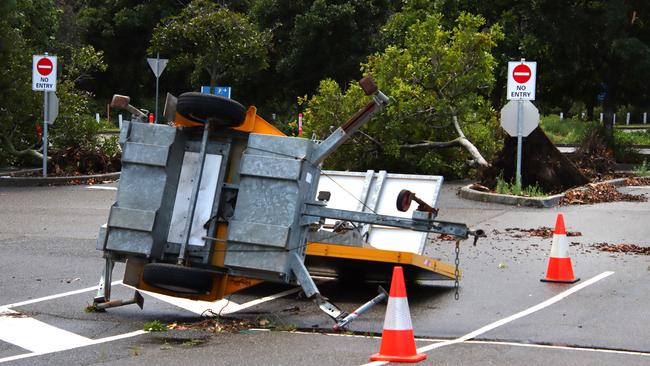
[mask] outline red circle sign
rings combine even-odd
[[[512,75],[514,80],[518,83],[525,83],[529,81],[531,77],[532,73],[530,68],[526,65],[525,64],[521,64],[516,66],[513,70],[513,74]]]
[[[48,75],[52,72],[53,68],[53,64],[51,60],[47,58],[42,58],[36,63],[36,68],[39,74],[43,76],[47,76]]]

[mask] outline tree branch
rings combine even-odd
[[[29,149],[29,148],[21,150],[17,150],[13,144],[9,137],[3,134],[0,134],[0,142],[5,151],[14,156],[25,158],[32,158],[35,160],[43,160],[43,155],[39,152],[33,149]]]

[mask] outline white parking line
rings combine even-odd
[[[97,290],[99,286],[92,286],[94,287],[89,287],[77,290],[67,292],[34,299],[24,301],[6,305],[0,306],[0,313],[4,309],[8,309],[40,302],[59,298],[91,291]],[[117,281],[113,281],[111,285],[117,285],[122,284],[121,280]]]
[[[488,341],[471,340],[460,343],[462,345],[470,345],[474,344],[481,345],[497,345],[529,348],[552,349],[585,352],[605,353],[637,356],[650,357],[650,352],[632,351],[609,349],[604,349],[584,347],[574,346],[559,346],[543,344],[525,343],[494,341]],[[351,337],[349,338],[368,338],[381,339],[381,336],[372,336],[357,334],[331,333],[316,333],[320,336]],[[414,338],[417,342],[440,343],[448,341],[443,339],[420,338]],[[288,333],[292,333],[313,336],[315,332],[295,331],[288,331]],[[266,332],[271,331],[268,329],[258,329],[254,328],[249,331]]]
[[[94,190],[102,190],[117,191],[117,187],[107,186],[95,185],[93,185],[91,186],[84,187],[87,189]]]
[[[492,323],[467,334],[456,339],[433,344],[416,349],[418,353],[423,353],[435,349],[446,346],[464,342],[496,328],[526,316],[550,306],[574,293],[583,289],[615,273],[611,271],[606,271],[580,284],[576,285],[565,291],[541,303],[505,318]],[[365,364],[363,366],[372,366],[385,364],[388,362],[382,361],[377,361]]]

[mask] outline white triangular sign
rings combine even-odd
[[[160,77],[168,62],[168,59],[148,58],[147,59],[148,63],[156,77]]]

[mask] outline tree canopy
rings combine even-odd
[[[205,0],[193,0],[180,14],[170,17],[155,28],[151,42],[150,53],[161,52],[171,56],[170,67],[179,70],[192,69],[190,81],[194,87],[200,86],[202,77],[207,74],[209,78],[209,84],[212,88],[219,82],[240,85],[257,72],[268,67],[267,54],[270,38],[270,32],[257,30],[255,25],[249,21],[246,16]]]
[[[485,21],[482,17],[462,13],[452,28],[446,28],[442,21],[442,13],[426,14],[422,19],[413,18],[412,24],[397,36],[396,45],[390,45],[382,52],[372,56],[362,68],[364,74],[372,75],[382,90],[394,100],[380,116],[370,121],[355,144],[348,144],[328,164],[341,169],[356,169],[367,166],[378,168],[382,166],[404,171],[421,173],[433,171],[455,174],[463,171],[469,156],[458,151],[440,152],[437,148],[462,144],[460,138],[465,137],[465,132],[490,156],[496,147],[492,132],[496,127],[496,121],[488,99],[494,80],[492,71],[496,64],[490,51],[503,36],[498,25],[482,30]],[[322,137],[329,133],[330,127],[339,125],[365,102],[359,87],[352,83],[345,92],[332,80],[322,82],[318,93],[309,100],[303,100],[306,104],[306,132]],[[388,25],[394,28],[402,27],[402,19],[396,19]]]
[[[46,52],[60,56],[59,63],[66,89],[83,100],[83,111],[103,111],[113,93],[130,95],[135,105],[152,110],[156,81],[145,60],[158,53],[172,62],[160,79],[161,91],[177,94],[215,83],[233,87],[233,96],[245,104],[257,105],[259,113],[289,133],[295,133],[295,115],[307,107],[312,115],[325,118],[326,112],[316,112],[317,99],[339,93],[342,105],[326,103],[339,118],[345,108],[352,108],[355,90],[349,82],[371,72],[398,102],[383,117],[384,125],[402,123],[412,135],[393,134],[397,129],[369,127],[368,136],[384,145],[380,150],[376,144],[365,154],[397,158],[426,141],[449,142],[459,136],[452,119],[485,156],[489,156],[499,136],[485,131],[495,131],[495,113],[505,102],[507,61],[523,59],[538,61],[536,105],[543,111],[587,112],[590,117],[597,113],[647,109],[650,105],[650,36],[650,2],[639,0],[596,0],[571,2],[498,0],[494,1],[464,0],[182,0],[143,1],[139,0],[10,0],[0,3],[0,62],[7,66],[0,70],[0,113],[0,136],[11,136],[15,149],[23,150],[36,144],[33,125],[39,120],[41,97],[29,88],[31,55]],[[452,163],[445,151],[410,151],[419,161],[408,169],[425,172],[426,161],[444,161],[448,170],[469,156]],[[333,117],[311,123],[320,136]],[[475,40],[474,49],[461,49],[462,37]],[[447,55],[434,63],[423,61],[432,54]],[[470,64],[473,72],[462,72]],[[297,104],[298,96],[306,103]]]

